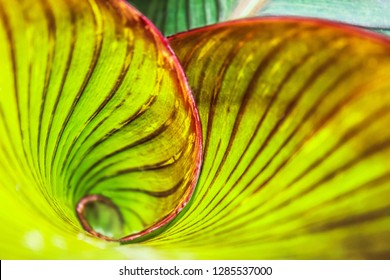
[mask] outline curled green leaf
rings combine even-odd
[[[78,1],[68,0],[42,0],[38,1],[0,1],[0,52],[1,56],[0,85],[0,168],[1,216],[6,225],[12,220],[13,226],[7,226],[2,230],[1,257],[24,256],[23,246],[36,251],[40,256],[55,257],[61,256],[51,241],[51,236],[66,232],[61,242],[67,245],[67,238],[74,239],[85,231],[102,239],[127,241],[146,234],[164,225],[179,213],[191,196],[197,179],[201,156],[201,135],[197,112],[182,70],[163,37],[149,21],[123,1],[105,0]],[[78,251],[78,242],[70,242],[71,250]]]

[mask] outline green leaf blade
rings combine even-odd
[[[170,41],[189,78],[202,121],[204,145],[204,163],[196,194],[188,211],[168,230],[147,243],[164,250],[170,250],[173,256],[187,253],[192,258],[255,259],[332,259],[389,258],[390,248],[387,237],[389,233],[389,202],[386,195],[389,191],[389,168],[386,163],[390,150],[390,136],[386,128],[389,118],[389,91],[390,45],[388,40],[364,31],[323,21],[288,18],[276,18],[238,21],[201,29],[172,37]]]

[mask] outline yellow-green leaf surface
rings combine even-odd
[[[145,243],[161,250],[169,250],[171,255],[187,253],[187,258],[253,258],[257,259],[336,258],[390,258],[390,129],[390,42],[385,38],[363,31],[322,21],[283,18],[246,20],[209,27],[172,37],[170,41],[186,72],[195,97],[203,127],[204,161],[195,196],[190,206],[177,222],[159,236]]]
[[[192,194],[199,170],[201,154],[201,135],[197,113],[182,70],[163,37],[148,20],[123,1],[109,0],[68,0],[10,1],[0,0],[0,197],[1,201],[0,212],[0,258],[109,258],[121,256],[116,242],[109,242],[96,238],[129,240],[148,233],[168,222],[184,207]],[[133,258],[137,257],[135,248]]]

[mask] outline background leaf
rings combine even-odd
[[[265,6],[260,11],[257,15],[264,16],[298,16],[320,18],[327,19],[350,24],[367,28],[377,32],[384,33],[390,35],[390,20],[389,16],[390,12],[390,2],[386,0],[358,1],[350,0],[344,0],[342,1],[336,0],[269,0]]]
[[[252,16],[256,14],[264,4],[266,0],[127,0],[136,7],[149,18],[150,18],[163,34],[170,35],[198,27],[213,24],[219,22],[238,18]]]
[[[327,19],[363,27],[378,32],[390,35],[390,21],[388,16],[390,13],[390,2],[383,0],[363,1],[347,0],[343,1],[333,0],[228,0],[137,0],[127,0],[133,5],[153,21],[153,22],[165,35],[169,35],[203,26],[234,19],[259,16],[295,16],[319,18]]]
[[[103,238],[120,238],[131,239],[161,226],[175,216],[184,206],[191,195],[197,178],[201,153],[200,130],[198,116],[181,68],[161,35],[145,18],[122,1],[93,0],[89,1],[57,0],[24,1],[0,1],[0,55],[1,59],[0,80],[0,192],[1,201],[0,220],[1,226],[0,258],[111,258],[119,255],[117,251],[105,251],[100,248],[117,245],[90,238],[81,226],[76,215],[76,209],[84,227],[95,235],[103,234]]]
[[[192,86],[202,123],[204,140],[204,162],[200,179],[191,205],[171,227],[160,235],[144,243],[169,252],[174,257],[232,259],[329,259],[390,258],[390,201],[388,197],[390,190],[390,132],[387,127],[390,121],[390,41],[356,29],[323,21],[285,18],[246,20],[212,26],[172,37],[170,43],[180,59]]]

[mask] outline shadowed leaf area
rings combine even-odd
[[[244,17],[255,16],[268,0],[126,0],[132,5],[139,9],[143,13],[156,25],[163,34],[170,35],[180,32],[216,23]]]

